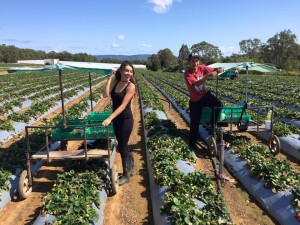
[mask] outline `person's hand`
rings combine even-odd
[[[215,68],[213,72],[212,71],[211,76],[216,77],[219,75],[217,74],[224,72],[224,68],[220,68],[222,67],[218,68]]]
[[[108,80],[112,80],[112,79],[114,76],[114,74],[110,75],[112,76],[108,76]]]
[[[112,119],[109,118],[105,119],[102,123],[102,125],[107,127],[111,122],[111,120]]]
[[[220,73],[224,72],[224,68],[221,67],[217,69],[217,72]]]
[[[214,77],[218,76],[218,71],[216,70],[210,73],[210,77]]]

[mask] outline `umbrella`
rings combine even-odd
[[[56,64],[54,64],[46,67],[45,70],[60,70],[73,69],[77,69],[74,67],[59,63]]]
[[[231,63],[230,67],[231,66],[233,67],[227,69],[237,68],[235,69],[246,69],[246,102],[247,104],[248,81],[248,70],[254,71],[265,72],[263,73],[270,72],[280,72],[280,70],[274,67],[267,65],[258,63],[250,62],[245,62],[241,63]],[[226,77],[226,71],[224,72],[219,74],[218,77]]]
[[[242,63],[236,66],[238,68],[245,68],[246,70],[246,92],[245,90],[246,100],[245,98],[246,104],[248,100],[247,97],[248,98],[247,94],[248,90],[248,70],[263,72],[277,72],[281,71],[279,70],[274,67],[262,64],[250,62],[244,62],[246,63]]]
[[[45,70],[58,70],[59,74],[59,80],[61,96],[62,111],[63,121],[64,126],[66,126],[65,110],[64,105],[64,96],[63,92],[62,75],[62,70],[74,70],[88,72],[89,76],[90,92],[91,109],[93,112],[92,93],[91,74],[91,72],[99,73],[107,76],[112,74],[112,69],[110,68],[96,68],[92,66],[88,66],[84,65],[80,67],[76,66],[73,66],[60,63],[56,63],[58,64],[54,64],[45,68]]]

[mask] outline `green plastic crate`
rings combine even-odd
[[[89,127],[87,128],[86,137],[89,138],[106,138],[107,136],[107,128],[104,126],[92,126],[94,127]],[[113,128],[110,124],[109,129],[109,137],[112,138],[114,137],[114,133]]]
[[[241,106],[236,106],[230,107],[226,106],[228,107],[223,107],[221,112],[220,119],[221,117],[222,121],[233,122],[238,122],[241,116],[243,109],[243,107]],[[249,122],[251,120],[251,116],[244,111],[241,120],[244,121]]]
[[[88,124],[88,120],[87,120],[84,118],[81,118],[77,119],[66,119],[66,125],[81,125]],[[63,126],[63,122],[65,121],[62,120],[58,122],[58,126]]]
[[[52,140],[63,140],[80,139],[84,137],[84,132],[83,127],[73,127],[71,128],[59,128],[55,130],[54,131],[51,135]]]
[[[90,124],[94,124],[101,123],[111,115],[111,112],[93,112],[89,114],[87,118],[88,119],[88,123]]]
[[[201,117],[200,121],[204,123],[210,122],[210,119],[212,110],[213,109],[204,107],[202,111]]]
[[[51,138],[54,140],[61,140],[76,139],[80,139],[84,137],[84,126],[82,125],[86,125],[88,122],[87,120],[83,118],[78,118],[80,119],[66,119],[66,125],[77,125],[73,127],[61,128],[59,128],[55,129],[53,133],[51,134]],[[62,120],[58,122],[58,126],[63,126],[63,120]]]
[[[231,107],[227,106],[222,108],[218,121],[231,122],[238,122],[240,117],[243,110],[243,107],[241,106],[235,106]],[[201,118],[200,122],[205,123],[210,122],[211,112],[212,114],[212,108],[206,107],[204,107],[202,111]],[[251,116],[244,112],[241,120],[244,121],[248,122],[251,120]]]

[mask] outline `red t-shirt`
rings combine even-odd
[[[206,65],[200,65],[195,73],[193,73],[189,70],[186,70],[184,74],[184,78],[190,94],[190,101],[195,102],[200,100],[207,92],[207,91],[204,84],[199,87],[195,87],[195,85],[194,84],[202,77],[206,74],[210,73],[214,71],[214,68],[205,66]]]

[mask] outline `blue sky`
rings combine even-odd
[[[264,43],[276,34],[288,29],[297,36],[298,44],[300,37],[300,0],[210,0],[84,0],[53,0],[49,1],[35,0],[0,0],[0,44],[11,45],[21,48],[28,48],[36,50],[77,53],[82,52],[93,55],[102,54],[120,54],[124,55],[145,54],[155,54],[160,50],[168,48],[177,56],[182,44],[186,44],[189,48],[194,44],[205,41],[220,48],[221,52],[226,56],[235,53],[239,53],[239,41],[248,39],[258,38]]]

